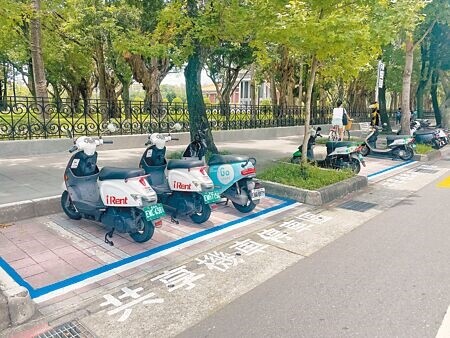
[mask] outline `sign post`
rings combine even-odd
[[[377,79],[375,93],[375,101],[378,102],[378,100],[379,88],[383,88],[384,82],[385,65],[380,59],[378,62],[377,75]]]

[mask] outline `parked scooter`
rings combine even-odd
[[[399,135],[386,135],[387,144],[387,148],[377,148],[376,142],[381,128],[377,126],[373,126],[371,132],[367,136],[364,143],[362,144],[361,153],[365,157],[371,153],[375,155],[382,156],[388,156],[394,158],[399,158],[406,161],[412,159],[414,156],[414,138],[409,136]]]
[[[357,175],[361,169],[361,164],[365,167],[365,162],[360,153],[361,147],[354,144],[354,142],[344,141],[329,141],[326,143],[327,155],[324,160],[316,160],[314,154],[314,150],[313,150],[315,143],[317,137],[323,137],[320,133],[322,127],[315,128],[311,126],[307,149],[307,158],[309,161],[317,163],[317,165],[324,168],[341,169],[349,168]],[[291,163],[300,163],[302,154],[302,146],[301,144],[291,158]]]
[[[434,131],[432,143],[432,147],[435,149],[439,149],[443,147],[449,143],[449,137],[447,132],[442,129],[439,128]]]
[[[74,146],[68,151],[71,153],[76,152],[70,159],[67,165],[64,176],[63,191],[61,198],[62,209],[69,218],[76,220],[84,218],[100,222],[109,230],[105,237],[105,242],[109,244],[114,245],[108,238],[112,238],[114,231],[122,233],[129,233],[133,240],[140,243],[148,241],[153,235],[155,226],[159,226],[163,223],[159,218],[165,215],[162,205],[157,203],[157,197],[155,192],[146,181],[145,171],[141,169],[128,169],[109,167],[103,167],[100,171],[97,165],[97,155],[96,148],[102,144],[113,143],[112,141],[106,141],[101,138],[82,136],[74,141]]]
[[[207,168],[202,161],[166,160],[166,142],[177,139],[170,135],[163,135],[158,133],[154,133],[149,136],[149,140],[146,143],[147,148],[141,158],[140,165],[149,176],[148,181],[157,194],[158,200],[171,215],[171,221],[178,224],[177,216],[182,215],[186,215],[190,217],[192,221],[199,224],[208,220],[211,213],[210,203],[216,202],[221,197],[213,192],[213,183],[207,173]]]
[[[221,197],[231,201],[235,208],[242,213],[247,213],[253,210],[263,197],[265,197],[265,190],[256,179],[256,159],[247,156],[237,155],[225,155],[213,154],[208,162],[209,169],[208,173],[214,184],[214,191],[218,193]],[[207,149],[205,138],[205,131],[198,131],[193,140],[188,146],[183,154],[183,158],[189,160],[196,159],[204,161]]]

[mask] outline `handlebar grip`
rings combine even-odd
[[[71,153],[75,152],[78,148],[77,146],[73,146],[70,150],[69,148],[69,153]]]
[[[148,140],[145,144],[145,146],[147,146],[151,144],[150,140],[149,142]]]
[[[113,144],[113,141],[111,140],[103,140],[103,144]]]
[[[175,140],[178,141],[179,139],[180,138],[176,138],[172,137],[171,140]]]

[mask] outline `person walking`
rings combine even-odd
[[[400,106],[395,114],[395,120],[396,124],[400,124],[401,122],[401,108]]]
[[[348,122],[348,116],[346,111],[342,106],[342,101],[338,100],[336,103],[337,108],[336,106],[333,110],[332,119],[332,125],[333,127],[338,129],[339,136],[339,140],[342,141],[343,139],[344,131],[344,127]]]

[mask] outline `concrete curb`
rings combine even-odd
[[[32,300],[27,289],[19,285],[0,267],[0,330],[2,330],[10,326],[10,325],[15,326],[23,323],[30,319],[35,313],[36,309],[35,304]]]
[[[445,146],[444,148],[436,150],[432,150],[432,151],[426,154],[417,154],[414,156],[414,160],[422,162],[432,161],[437,160],[443,157],[448,154],[450,154],[450,147],[446,148]]]
[[[346,195],[364,188],[368,185],[368,181],[367,177],[361,176],[357,176],[320,189],[316,191],[309,190],[293,187],[278,183],[266,181],[261,181],[266,189],[267,193],[289,198],[309,205],[320,206],[331,202]]]
[[[0,223],[14,222],[17,221],[61,212],[62,210],[60,206],[60,196],[53,196],[49,197],[11,203],[5,204],[0,205]]]

